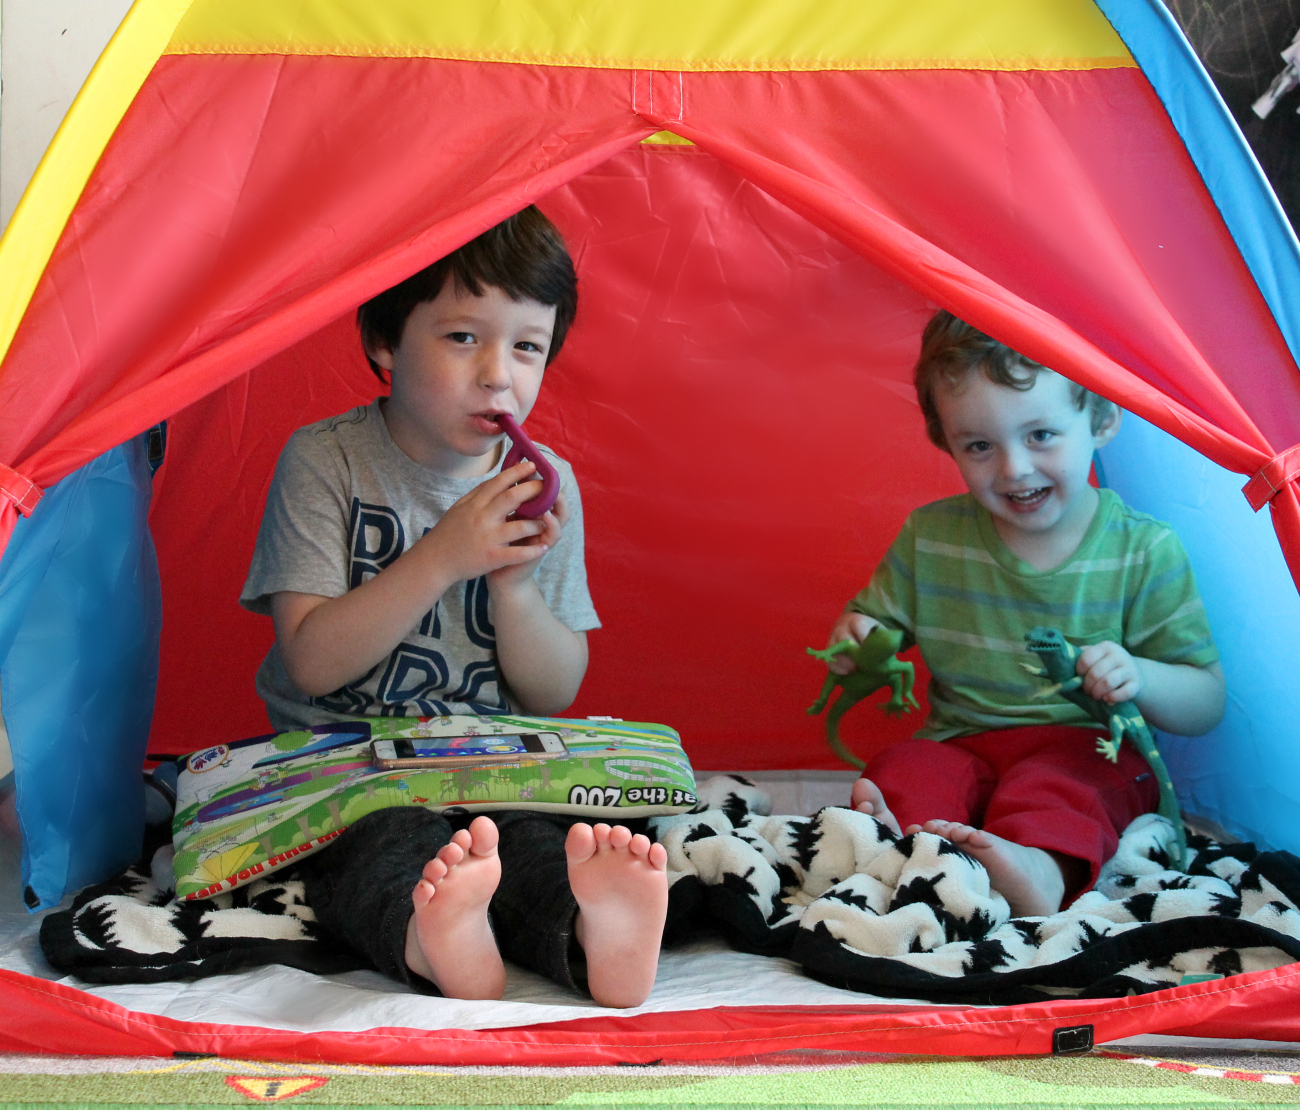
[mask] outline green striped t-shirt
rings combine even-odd
[[[1061,697],[1034,697],[1046,684],[1020,667],[1020,662],[1039,663],[1024,647],[1024,634],[1037,625],[1055,627],[1079,647],[1111,639],[1134,655],[1164,662],[1205,666],[1218,658],[1185,549],[1170,527],[1125,505],[1115,492],[1103,488],[1098,509],[1077,550],[1067,562],[1049,571],[1038,571],[1010,551],[998,535],[990,515],[969,493],[937,501],[912,512],[870,582],[849,607],[905,633],[904,648],[916,643],[931,674],[928,696],[931,712],[916,736],[940,740],[995,729],[1045,724],[1093,725],[1082,709]]]

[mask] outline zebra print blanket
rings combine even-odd
[[[1014,1003],[1067,996],[1121,996],[1300,961],[1300,860],[1286,852],[1258,852],[1247,844],[1224,845],[1192,835],[1189,874],[1167,870],[1171,826],[1154,814],[1131,824],[1096,888],[1062,912],[1043,918],[1012,918],[981,865],[946,841],[925,832],[899,839],[869,816],[830,807],[811,817],[768,815],[765,795],[741,778],[719,777],[700,785],[701,811],[651,822],[668,852],[671,894],[678,906],[696,904],[704,926],[718,928],[736,949],[791,958],[817,979],[856,991],[953,1003]],[[84,890],[67,911],[50,914],[42,924],[41,943],[49,963],[88,982],[110,983],[200,977],[278,961],[322,974],[361,966],[356,956],[321,933],[291,871],[206,901],[175,903],[168,888],[166,847],[153,868],[147,861],[106,883]]]
[[[707,811],[653,820],[659,840],[668,850],[670,882],[698,885],[708,914],[738,949],[793,958],[811,977],[869,994],[947,1002],[1012,1004],[1049,998],[1119,996],[1283,965],[1300,959],[1300,859],[1286,852],[1258,852],[1249,844],[1224,845],[1191,834],[1189,873],[1168,870],[1173,829],[1157,814],[1143,815],[1128,828],[1096,887],[1063,911],[1046,917],[1013,918],[1004,899],[991,889],[984,867],[946,840],[925,832],[899,838],[873,818],[842,808],[828,808],[811,817],[767,816],[760,793],[740,779],[727,785],[714,780],[699,790]]]

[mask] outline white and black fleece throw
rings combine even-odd
[[[923,832],[899,838],[873,818],[842,808],[827,808],[812,817],[765,816],[763,795],[742,779],[713,779],[698,790],[705,811],[652,821],[668,853],[670,883],[700,884],[706,911],[738,949],[792,958],[818,980],[859,991],[943,1002],[1011,1004],[1060,997],[1111,997],[1175,987],[1187,977],[1215,977],[1271,968],[1300,960],[1300,860],[1286,852],[1258,852],[1249,844],[1224,845],[1189,834],[1193,856],[1187,874],[1167,870],[1174,831],[1165,819],[1150,813],[1130,824],[1095,888],[1062,912],[1046,917],[1013,919],[1003,897],[992,891],[983,866],[941,837]]]
[[[1190,976],[1220,976],[1275,967],[1300,959],[1300,860],[1286,852],[1258,852],[1249,844],[1222,845],[1192,834],[1190,874],[1167,870],[1172,828],[1155,814],[1132,823],[1094,890],[1051,917],[1011,919],[1005,899],[991,891],[983,866],[938,836],[922,833],[899,839],[869,816],[830,807],[811,817],[765,815],[767,796],[742,779],[723,776],[700,785],[702,811],[652,821],[667,851],[672,900],[680,907],[699,903],[703,918],[740,950],[791,958],[818,980],[862,992],[956,1003],[1017,1003],[1048,998],[1121,996],[1172,987]],[[276,962],[323,974],[357,968],[361,961],[319,933],[300,884],[287,872],[210,900],[176,904],[146,862],[79,894],[70,909],[48,915],[41,927],[41,947],[54,967],[92,983],[143,982],[206,976]]]
[[[47,960],[59,970],[93,983],[138,983],[203,977],[276,962],[322,975],[366,967],[365,961],[323,933],[304,897],[304,884],[287,871],[207,900],[174,902],[170,881],[171,843],[151,854],[147,836],[146,857],[120,875],[79,892],[69,909],[49,914],[41,924],[40,943]]]

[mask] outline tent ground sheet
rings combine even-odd
[[[1278,1049],[1157,1039],[1153,1042],[1118,1043],[1070,1057],[937,1057],[858,1052],[806,1051],[647,1066],[569,1067],[412,1067],[284,1063],[214,1057],[195,1059],[0,1055],[0,1107],[66,1107],[73,1105],[194,1108],[276,1102],[306,1106],[561,1106],[820,1107],[824,1106],[993,1108],[1162,1107],[1174,1109],[1300,1105],[1300,1044]]]

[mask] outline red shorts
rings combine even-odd
[[[1158,808],[1159,788],[1143,756],[1125,743],[1115,764],[1096,751],[1096,738],[1106,733],[1070,726],[1037,726],[993,731],[940,742],[926,739],[910,739],[887,748],[869,762],[863,774],[877,785],[902,828],[937,818],[974,825],[1015,843],[1061,853],[1084,861],[1091,871],[1086,886],[1067,893],[1067,902],[1093,885],[1102,864],[1116,852],[1120,832],[1136,817]]]

